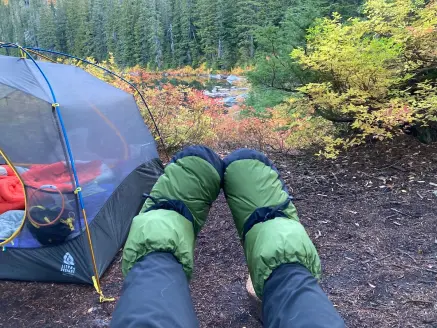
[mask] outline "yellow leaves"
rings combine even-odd
[[[424,5],[424,1],[420,0],[367,0],[364,6],[364,13],[365,13],[376,30],[382,33],[390,31],[394,28],[398,28],[407,26],[411,17],[417,12],[418,8]]]
[[[318,153],[317,155],[322,156],[326,158],[331,159],[335,158],[339,155],[340,151],[340,149],[339,151],[340,146],[344,144],[344,140],[340,138],[335,138],[331,136],[327,136],[323,138],[324,145],[325,143],[325,148]]]
[[[316,108],[315,114],[320,114],[326,119],[343,121],[342,118],[352,118],[351,127],[354,137],[344,138],[325,137],[323,141],[325,145],[323,155],[328,157],[337,156],[339,147],[344,149],[359,144],[370,137],[380,140],[390,138],[401,132],[401,126],[416,124],[426,125],[428,122],[437,120],[437,83],[425,82],[419,83],[423,76],[423,72],[436,71],[437,53],[437,0],[432,0],[426,6],[423,0],[367,0],[364,6],[365,19],[350,19],[343,24],[339,15],[334,15],[333,19],[321,19],[309,31],[307,49],[296,49],[290,55],[304,67],[320,73],[322,82],[308,84],[298,89],[307,96],[307,109]]]
[[[290,56],[298,61],[303,66],[307,66],[308,68],[308,64],[311,62],[307,59],[305,52],[306,51],[302,48],[296,48],[291,52]],[[270,60],[270,56],[269,59],[267,60]]]
[[[353,20],[351,24],[342,24],[335,20],[324,19],[320,21],[318,25],[311,30],[306,52],[302,49],[296,49],[290,55],[303,66],[324,73],[336,81],[341,89],[352,88],[360,88],[369,92],[374,97],[379,97],[384,95],[389,87],[395,82],[393,79],[400,69],[397,65],[398,59],[402,51],[402,47],[394,38],[372,36],[365,21]]]

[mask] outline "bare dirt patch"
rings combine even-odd
[[[395,141],[356,148],[334,161],[319,160],[309,153],[301,156],[272,155],[293,195],[302,221],[319,250],[324,272],[322,286],[344,318],[349,327],[437,327],[437,145],[425,146],[407,136]],[[250,302],[245,289],[247,270],[243,253],[225,200],[222,194],[212,209],[206,226],[199,236],[196,249],[196,266],[191,286],[193,299],[202,327],[237,327],[258,328],[262,326],[250,310]],[[108,327],[115,303],[99,304],[91,286],[11,282],[0,282],[0,327]],[[122,286],[119,255],[103,278],[105,294],[118,297]]]

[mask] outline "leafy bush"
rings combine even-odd
[[[248,97],[246,101],[246,105],[254,108],[257,113],[263,114],[266,108],[271,108],[283,103],[285,99],[290,96],[290,93],[281,90],[269,88],[259,87],[254,87],[250,92]]]
[[[255,147],[262,150],[273,150],[287,152],[320,143],[322,137],[333,131],[332,124],[318,117],[314,117],[308,111],[303,99],[293,98],[283,102],[284,93],[270,89],[265,100],[271,103],[272,99],[282,103],[276,107],[264,109],[263,99],[265,92],[259,92],[252,98],[253,104],[258,106],[241,105],[226,109],[220,101],[207,97],[199,90],[182,86],[174,86],[169,83],[155,88],[149,88],[145,82],[154,77],[149,72],[136,67],[124,72],[120,71],[111,57],[108,61],[103,63],[106,68],[110,69],[136,84],[146,100],[149,108],[159,128],[165,144],[169,152],[174,152],[187,145],[194,144],[203,144],[213,147],[235,148],[240,147]],[[89,65],[84,67],[89,72],[115,86],[128,92],[133,92],[132,88],[122,81]],[[138,94],[136,94],[137,102],[146,123],[154,134],[157,141],[159,137],[153,127],[153,123],[147,109],[144,105]]]
[[[215,138],[215,134],[213,130],[213,121],[211,115],[208,115],[208,111],[217,111],[222,105],[207,97],[197,90],[180,86],[174,86],[170,84],[166,84],[161,88],[148,88],[141,90],[146,98],[150,110],[159,128],[167,148],[169,152],[174,152],[186,145],[193,144],[205,144],[210,145],[214,144]],[[137,99],[142,114],[147,125],[153,130],[153,123],[147,110],[139,98]]]
[[[362,143],[370,138],[382,139],[391,138],[407,129],[437,125],[437,53],[435,49],[437,42],[437,0],[427,2],[408,0],[368,0],[364,6],[365,18],[354,18],[344,22],[338,13],[331,18],[319,19],[309,30],[306,47],[292,51],[292,60],[301,65],[301,70],[317,78],[298,88],[300,94],[295,93],[288,97],[273,93],[253,93],[246,106],[226,109],[215,100],[205,97],[202,92],[187,88],[168,85],[157,88],[141,87],[160,128],[165,141],[172,152],[187,144],[200,143],[212,146],[224,146],[229,147],[246,146],[284,151],[316,145],[324,145],[323,156],[334,157],[343,149]],[[126,76],[140,85],[147,79],[149,72],[136,68],[125,72]],[[128,86],[103,74],[102,78],[119,87],[129,90]],[[146,122],[152,126],[145,108],[141,108]],[[111,59],[106,65],[117,71]],[[182,69],[186,73],[193,73],[192,69]]]
[[[330,136],[326,136],[324,140],[326,144],[325,155],[333,158],[341,149],[362,143],[370,137],[382,140],[400,133],[407,127],[416,126],[426,126],[437,121],[437,53],[435,49],[437,42],[437,2],[434,0],[425,5],[424,1],[402,0],[368,0],[363,8],[367,19],[354,18],[342,23],[340,15],[336,14],[332,19],[327,18],[318,20],[317,24],[309,30],[306,49],[301,48],[293,51],[291,55],[304,67],[320,74],[320,82],[307,84],[298,89],[305,95],[308,108],[312,108],[314,113],[332,122],[349,122],[354,134],[345,138]]]

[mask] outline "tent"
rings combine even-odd
[[[27,58],[0,56],[0,156],[19,177],[25,191],[26,208],[11,236],[3,238],[0,242],[0,279],[76,283],[94,283],[99,292],[98,281],[124,243],[133,217],[138,213],[143,201],[143,194],[150,191],[163,169],[158,157],[155,141],[143,120],[133,96],[102,81],[75,66],[34,60],[28,53]],[[0,217],[0,229],[11,222],[2,218],[3,213]]]

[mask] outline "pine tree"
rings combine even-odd
[[[186,13],[181,10],[183,10],[182,1],[178,0],[172,0],[172,6],[171,11],[173,14],[172,16],[170,30],[171,28],[170,48],[172,52],[172,56],[171,67],[177,67],[187,65],[186,61],[184,58],[184,53],[187,46],[188,37],[188,33],[183,33],[183,29],[182,22],[184,20]]]
[[[107,15],[105,11],[106,7],[105,6],[104,0],[94,0],[91,4],[91,18],[90,16],[91,24],[91,44],[90,51],[92,56],[99,61],[101,61],[107,58],[108,54],[107,43],[108,45],[107,36],[105,32],[105,27],[107,19]]]
[[[173,7],[173,33],[175,37],[175,66],[181,66],[188,65],[197,66],[199,61],[200,46],[199,41],[199,37],[197,34],[195,24],[196,19],[195,14],[196,5],[194,0],[174,0]]]
[[[254,58],[255,52],[255,34],[257,30],[262,24],[261,15],[263,4],[261,0],[241,0],[237,2],[236,25],[236,32],[238,36],[239,59],[241,63],[248,63]]]
[[[134,34],[135,38],[135,59],[136,63],[142,66],[146,66],[150,59],[150,54],[149,52],[150,48],[149,39],[147,35],[149,31],[148,26],[148,22],[147,20],[149,8],[146,0],[141,0],[139,6],[140,6],[139,11],[139,16],[135,26]]]
[[[162,44],[163,54],[163,68],[165,69],[173,66],[175,59],[175,44],[177,41],[174,34],[173,15],[176,14],[172,12],[171,0],[158,0],[157,3],[157,9],[159,13],[160,24],[162,29],[163,40]]]
[[[40,47],[47,49],[55,49],[57,43],[56,32],[56,28],[54,14],[54,8],[53,3],[49,5],[45,5],[41,8],[40,17],[40,22],[38,32],[38,41]]]
[[[12,41],[18,43],[22,45],[26,45],[26,39],[25,35],[26,29],[26,13],[30,3],[26,2],[10,1],[8,2],[10,17],[10,22],[13,28]]]
[[[10,42],[14,41],[13,36],[14,38],[14,31],[11,19],[11,8],[7,2],[0,2],[0,34],[1,40],[8,42]]]
[[[55,6],[56,10],[55,11],[56,36],[57,40],[56,45],[56,50],[66,53],[69,52],[67,40],[67,22],[66,9],[64,3],[58,0]]]
[[[76,20],[77,28],[77,32],[75,36],[74,46],[74,54],[80,57],[87,57],[93,55],[92,50],[92,29],[90,19],[90,0],[75,0],[75,4],[78,8]]]
[[[120,59],[122,55],[122,46],[120,32],[121,22],[120,24],[121,8],[121,4],[119,0],[105,0],[106,2],[108,19],[105,28],[107,44],[108,51],[113,54],[117,62],[120,63]]]
[[[215,25],[216,9],[216,0],[199,0],[197,8],[198,18],[197,23],[198,29],[198,33],[201,39],[202,51],[204,55],[204,59],[208,62],[212,64],[216,62],[217,56],[217,50],[216,46],[218,39],[218,34],[217,29]]]
[[[288,9],[293,8],[296,4],[294,0],[265,0],[263,8],[264,10],[263,12],[264,20],[269,23],[264,25],[279,26],[283,20],[284,16]],[[313,0],[308,0],[307,2],[310,6]]]
[[[158,4],[158,0],[147,0],[147,4],[149,9],[148,14],[146,19],[148,28],[146,32],[149,37],[149,42],[150,46],[149,49],[150,59],[149,64],[153,67],[161,70],[164,64],[163,59],[163,54],[164,32],[162,27],[160,14]]]
[[[229,0],[200,0],[198,3],[198,22],[199,34],[201,38],[202,49],[205,56],[206,61],[210,63],[212,67],[224,68],[228,68],[235,64],[237,58],[234,50],[236,45],[234,24],[235,24],[232,5],[233,1]]]
[[[77,19],[79,15],[78,11],[78,7],[71,1],[67,0],[59,0],[58,5],[63,7],[63,9],[65,12],[65,38],[66,48],[69,53],[75,54],[76,46],[76,37],[79,31],[79,28]]]
[[[134,26],[136,25],[136,21],[138,17],[138,2],[135,0],[124,0],[121,5],[120,20],[119,31],[121,47],[120,61],[123,66],[134,66],[136,63],[134,52],[136,48],[135,35],[133,32]]]
[[[29,6],[25,6],[22,15],[25,22],[25,45],[34,46],[38,46],[38,30],[40,26],[41,20],[40,14],[44,6],[45,7],[49,5],[43,0],[33,0],[35,1],[29,2]],[[52,16],[54,16],[56,8],[52,7]]]

